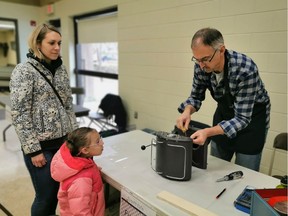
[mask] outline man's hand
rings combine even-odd
[[[204,145],[207,138],[212,136],[219,135],[223,135],[224,133],[223,129],[218,125],[216,125],[216,126],[199,130],[194,133],[190,136],[193,141],[193,143],[200,145]]]
[[[189,124],[191,120],[191,113],[192,115],[195,111],[195,108],[190,105],[187,105],[185,108],[185,110],[183,112],[178,118],[176,122],[176,126],[185,133],[188,130]]]
[[[203,129],[199,130],[192,134],[190,137],[193,141],[194,144],[203,145],[204,145],[206,140],[208,137],[207,131],[206,129]]]

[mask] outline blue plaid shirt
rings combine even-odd
[[[235,98],[234,105],[234,118],[226,121],[221,121],[219,124],[228,138],[234,138],[237,134],[237,132],[247,127],[251,120],[253,109],[255,103],[262,103],[266,104],[266,128],[269,129],[270,115],[270,99],[258,72],[258,68],[251,58],[243,54],[230,50],[226,50],[226,54],[228,59],[228,76],[230,93]],[[198,112],[205,98],[206,89],[213,88],[215,100],[221,97],[224,95],[225,87],[223,79],[217,85],[216,76],[214,73],[206,73],[202,71],[199,65],[195,64],[194,71],[194,75],[191,94],[186,101],[180,104],[178,110],[181,114],[187,105],[192,105]]]

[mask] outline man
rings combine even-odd
[[[269,126],[270,116],[270,99],[262,81],[259,75],[257,67],[253,60],[245,55],[225,48],[223,36],[218,30],[210,28],[205,28],[197,31],[193,37],[191,46],[193,54],[192,61],[195,61],[194,71],[194,75],[191,94],[186,101],[181,104],[178,109],[181,114],[177,120],[177,127],[183,131],[187,130],[191,119],[191,115],[200,109],[202,102],[205,98],[205,92],[207,88],[210,92],[212,97],[217,103],[217,108],[214,114],[213,121],[213,127],[200,130],[191,135],[194,143],[202,145],[209,136],[212,140],[211,145],[211,155],[212,155],[230,162],[235,152],[236,156],[236,164],[258,171],[260,166],[261,156]]]

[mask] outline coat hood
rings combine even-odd
[[[71,155],[70,151],[66,145],[66,141],[61,147],[57,153],[55,154],[51,163],[51,175],[53,179],[59,182],[61,182],[68,178],[69,178],[75,175],[81,171],[81,170],[89,168],[95,165],[94,161],[90,158],[74,157]]]

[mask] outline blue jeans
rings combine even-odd
[[[44,216],[55,215],[58,201],[57,196],[58,191],[59,187],[59,182],[56,182],[51,176],[50,171],[50,167],[51,161],[53,157],[57,150],[52,151],[44,151],[43,153],[47,161],[46,165],[40,168],[36,167],[32,164],[31,157],[26,155],[23,153],[26,166],[30,174],[34,188],[35,192],[35,197],[31,209],[31,216]]]
[[[259,171],[262,153],[261,151],[259,154],[254,155],[250,155],[238,153],[237,152],[229,151],[225,149],[221,148],[221,145],[217,145],[212,139],[211,142],[211,155],[230,162],[234,154],[234,152],[236,157],[235,160],[235,164],[251,169],[257,171]]]

